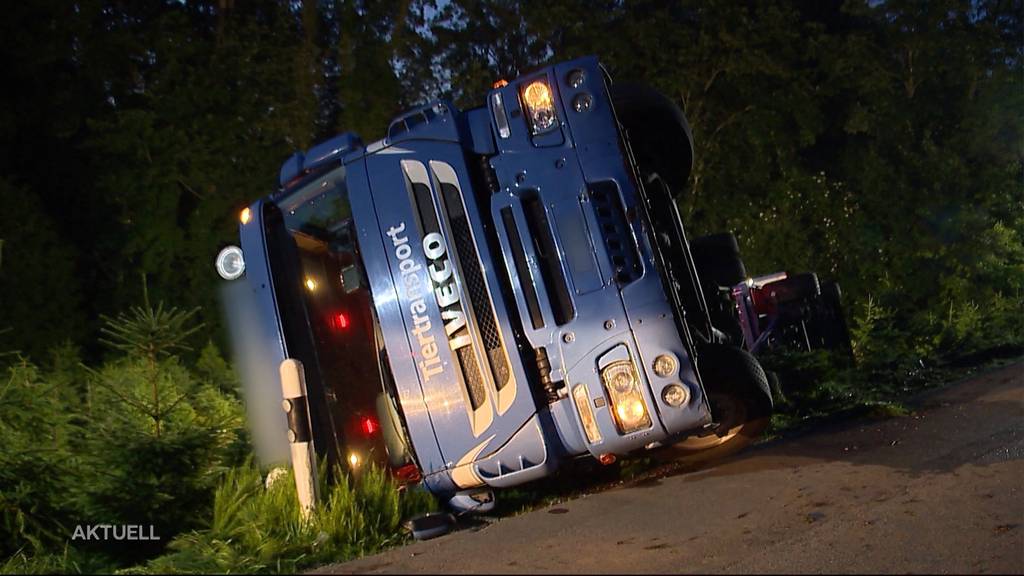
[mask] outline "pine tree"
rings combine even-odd
[[[245,442],[241,426],[241,407],[236,397],[221,390],[220,384],[189,369],[178,355],[192,349],[188,341],[203,327],[196,319],[196,309],[185,310],[149,303],[148,290],[144,290],[143,304],[113,318],[105,318],[104,343],[122,355],[91,371],[87,420],[83,427],[83,454],[89,477],[76,493],[84,515],[92,520],[112,523],[153,525],[159,534],[171,535],[203,525],[210,511],[212,492],[222,471],[242,461],[239,446]],[[130,560],[154,553],[163,544],[121,549],[115,542],[109,550]],[[207,364],[217,365],[216,358],[207,358]]]

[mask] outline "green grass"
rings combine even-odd
[[[319,478],[321,500],[306,522],[301,517],[293,476],[290,471],[280,476],[266,488],[264,476],[256,465],[249,463],[227,472],[215,493],[213,515],[208,528],[180,534],[171,541],[165,553],[143,564],[117,570],[113,562],[66,546],[61,554],[19,552],[0,563],[0,574],[99,573],[132,574],[293,573],[317,565],[348,560],[404,543],[408,538],[402,522],[412,516],[437,509],[437,501],[423,489],[401,489],[387,473],[377,468],[367,468],[355,480],[338,471],[335,481],[328,482],[324,473]]]
[[[307,522],[302,520],[293,480],[290,472],[274,481],[269,488],[264,488],[264,478],[257,467],[251,464],[230,471],[216,492],[213,517],[209,528],[179,535],[169,546],[168,552],[142,565],[118,571],[125,574],[192,573],[293,573],[303,568],[329,562],[337,562],[376,552],[403,542],[406,538],[401,522],[409,516],[435,509],[436,503],[431,495],[421,490],[401,490],[387,474],[376,468],[368,469],[354,481],[339,473],[339,481],[327,483],[322,474],[320,480],[321,500]]]

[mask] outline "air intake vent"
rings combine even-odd
[[[611,182],[599,182],[590,187],[590,197],[598,220],[600,232],[613,267],[615,280],[620,284],[627,284],[639,278],[642,273],[641,262],[637,245],[628,223],[617,186]]]

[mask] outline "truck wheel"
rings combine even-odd
[[[852,359],[852,348],[851,341],[841,302],[842,295],[838,283],[831,281],[821,284],[821,299],[825,308],[825,314],[828,320],[828,325],[826,335],[826,345],[831,349],[847,351]]]
[[[686,187],[693,164],[693,142],[691,130],[683,112],[671,99],[647,85],[636,83],[616,83],[611,85],[610,92],[617,118],[627,132],[635,159],[642,174],[656,173],[667,182],[674,197],[678,197]]]
[[[698,435],[691,436],[665,449],[658,455],[660,459],[670,459],[692,463],[714,460],[733,454],[757,439],[767,427],[773,408],[773,404],[767,376],[755,358],[745,351],[732,346],[710,344],[703,347],[698,361],[716,426]]]
[[[747,276],[746,270],[741,258],[738,243],[735,235],[730,232],[712,234],[696,238],[690,242],[691,251],[698,274],[703,282],[712,282],[717,286],[731,287],[745,280]]]

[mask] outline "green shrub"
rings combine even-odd
[[[213,496],[219,479],[228,468],[241,463],[245,445],[242,429],[242,409],[237,397],[223,391],[224,383],[201,377],[201,371],[188,369],[175,354],[189,349],[184,342],[198,327],[190,320],[194,314],[147,304],[110,320],[104,330],[108,344],[126,355],[90,372],[86,419],[81,442],[82,456],[89,478],[74,490],[82,516],[90,523],[151,525],[161,541],[90,543],[91,547],[127,562],[138,562],[161,551],[169,539],[182,532],[203,527],[212,510]],[[205,350],[205,366],[217,366],[215,351]]]
[[[259,469],[250,463],[228,472],[216,493],[212,520],[208,529],[192,531],[178,537],[169,546],[170,552],[138,567],[127,569],[125,573],[287,573],[320,563],[339,561],[374,552],[404,541],[400,522],[409,516],[437,508],[434,499],[426,492],[419,490],[399,490],[397,484],[383,471],[372,467],[354,481],[341,472],[336,473],[337,481],[328,483],[324,474],[319,478],[321,499],[308,521],[302,521],[293,478],[290,472],[279,477],[266,489]]]
[[[71,448],[71,440],[77,434],[61,397],[61,391],[45,379],[39,369],[24,359],[8,368],[5,379],[0,380],[0,436],[3,440],[3,447],[0,451],[0,556],[6,557],[19,550],[35,553],[64,542],[68,533],[66,527],[70,517],[68,495],[73,485],[77,461]]]

